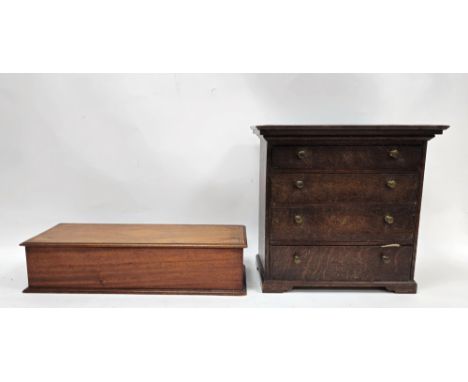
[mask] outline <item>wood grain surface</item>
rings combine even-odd
[[[168,247],[192,247],[215,248],[245,248],[247,244],[245,226],[237,225],[195,225],[139,224],[80,224],[62,223],[22,243],[23,246],[48,245],[102,246]]]
[[[306,207],[276,208],[271,209],[271,228],[270,239],[272,244],[315,244],[319,242],[339,242],[348,243],[352,242],[389,243],[412,244],[414,234],[416,210],[414,205],[388,204],[321,204]],[[394,219],[393,224],[387,224],[383,218],[389,213]],[[303,224],[296,224],[295,216],[300,216],[303,220]]]
[[[260,220],[258,268],[262,278],[262,291],[267,292],[282,292],[294,288],[323,287],[340,288],[383,287],[398,293],[416,293],[414,274],[427,141],[447,129],[447,125],[262,125],[253,127],[261,142],[260,172]],[[379,245],[400,244],[400,249],[395,248],[383,261]]]
[[[139,225],[117,224],[60,224],[25,242],[28,277],[28,287],[24,292],[35,293],[142,293],[245,295],[246,291],[243,261],[243,249],[247,244],[244,226],[199,225]]]
[[[390,146],[280,146],[273,148],[271,161],[274,168],[290,168],[333,171],[382,170],[394,170],[417,171],[418,166],[423,152],[420,145],[409,146],[403,145],[392,145]],[[395,149],[399,151],[398,157],[394,158],[389,155],[390,151]],[[304,152],[304,158],[297,157],[300,151]]]
[[[256,255],[257,269],[260,275],[262,286],[262,292],[267,293],[281,293],[290,291],[293,289],[308,289],[310,288],[333,289],[337,288],[344,289],[382,288],[394,293],[408,293],[412,294],[417,292],[417,284],[414,280],[404,281],[387,280],[383,281],[361,281],[355,280],[351,281],[333,280],[306,280],[302,279],[278,280],[271,278],[266,278],[266,273],[260,256]]]
[[[80,289],[176,289],[242,289],[243,277],[242,249],[194,248],[110,248],[56,247],[39,247],[35,246],[27,248],[28,281],[30,287]]]
[[[394,248],[382,248],[378,246],[309,246],[305,247],[285,246],[274,246],[271,251],[271,278],[282,280],[352,281],[383,281],[387,280],[406,281],[410,280],[412,254],[413,248],[409,246]]]
[[[376,203],[418,203],[419,178],[417,173],[409,174],[388,173],[380,174],[318,174],[304,173],[284,174],[273,173],[271,177],[271,206],[302,205],[321,203],[341,203],[345,202],[356,203],[365,203],[369,201]],[[391,180],[396,185],[392,189],[386,184]],[[301,182],[299,189],[296,182]]]

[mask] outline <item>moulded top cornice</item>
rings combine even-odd
[[[442,134],[444,130],[448,129],[449,125],[258,125],[251,127],[256,135],[267,137],[284,137],[301,136],[310,137],[319,136],[323,137],[330,136],[340,136],[344,137],[361,136],[384,136],[413,137],[426,137],[430,138],[437,134]]]

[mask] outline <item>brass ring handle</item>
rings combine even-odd
[[[386,184],[388,188],[393,189],[396,187],[396,181],[394,179],[391,179],[387,180]]]
[[[388,224],[392,224],[394,223],[394,219],[392,215],[388,214],[387,213],[384,217],[384,221]]]
[[[396,159],[398,158],[400,154],[398,149],[391,149],[388,153],[390,157]]]
[[[304,182],[302,180],[299,180],[295,181],[295,187],[299,189],[302,189],[304,186]]]
[[[382,255],[381,257],[383,262],[387,264],[390,263],[390,256],[386,255]]]
[[[301,215],[295,215],[294,218],[296,224],[303,224],[304,219],[303,218]]]
[[[301,262],[300,256],[296,254],[294,254],[293,259],[294,263],[296,264],[300,264]]]
[[[306,155],[306,151],[304,150],[301,150],[297,151],[297,157],[300,159],[304,159]]]

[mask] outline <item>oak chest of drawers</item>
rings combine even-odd
[[[262,280],[262,292],[283,292],[295,288],[362,288],[377,287],[400,293],[415,293],[417,287],[414,277],[419,218],[424,172],[427,141],[445,130],[448,126],[371,125],[359,126],[291,126],[266,125],[253,127],[261,142],[260,177],[259,250],[257,264]]]

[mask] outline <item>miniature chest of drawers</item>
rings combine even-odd
[[[414,277],[419,218],[424,172],[427,141],[445,130],[449,126],[382,126],[293,126],[265,125],[252,128],[261,139],[260,180],[259,250],[257,266],[261,276],[263,292],[283,292],[295,288],[381,288],[400,293],[415,293],[417,286]]]

